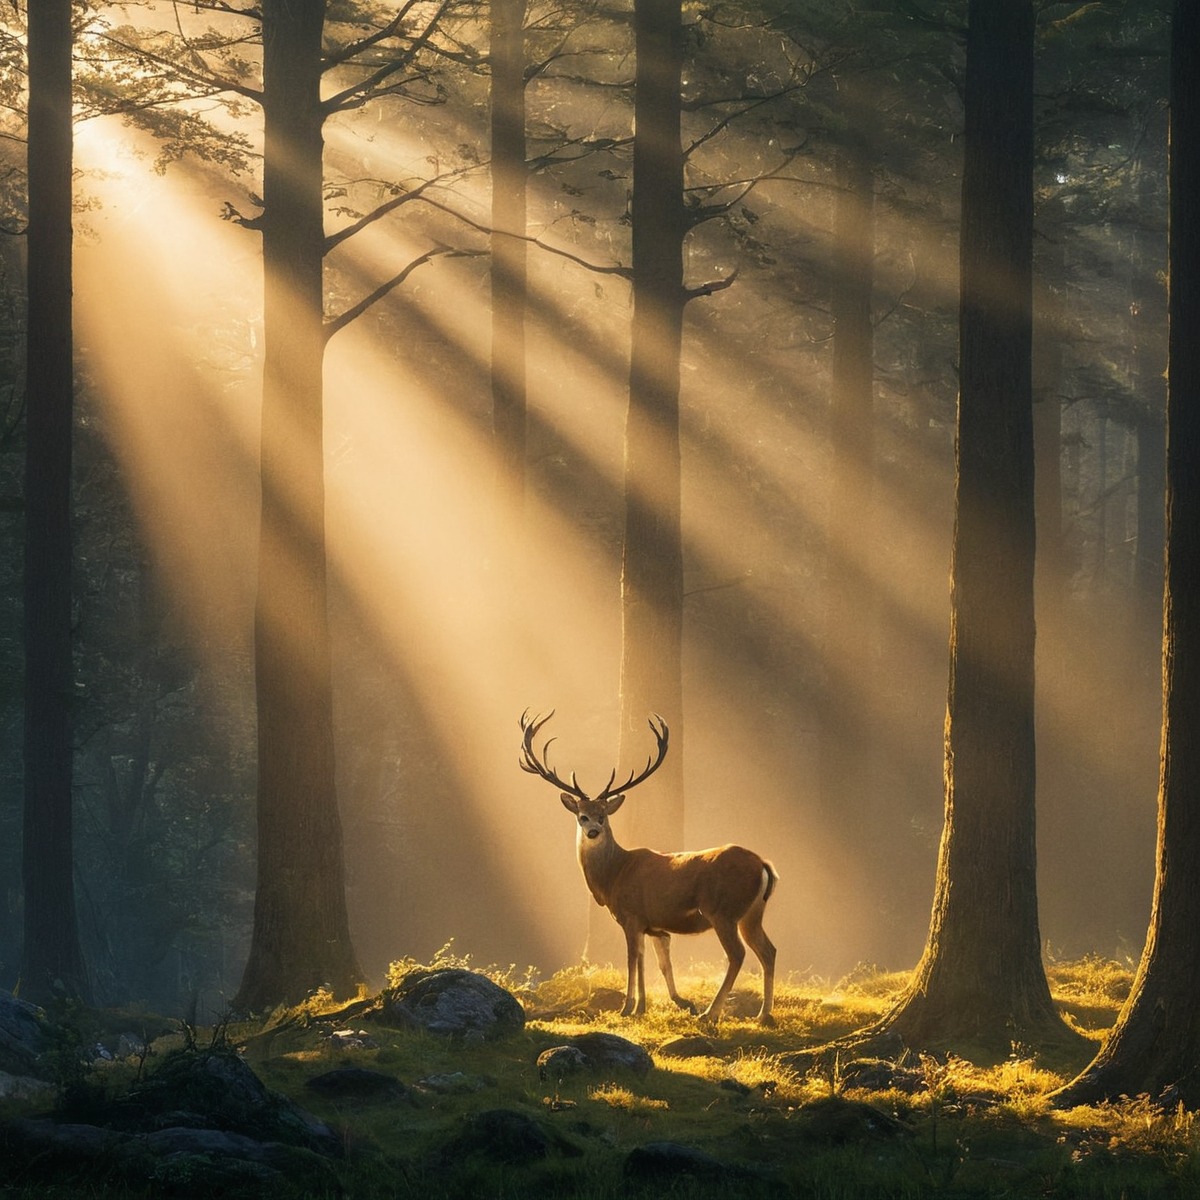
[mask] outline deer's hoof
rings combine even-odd
[[[764,1028],[774,1028],[776,1025],[776,1020],[769,1012],[758,1016],[758,1024]]]

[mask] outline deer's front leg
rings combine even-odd
[[[624,930],[627,943],[627,991],[625,1003],[621,1011],[621,1016],[640,1015],[644,1014],[646,1006],[644,975],[644,934],[641,929],[627,925]],[[636,984],[636,1004],[635,1001],[635,982]]]
[[[728,968],[724,979],[708,1008],[700,1015],[702,1020],[715,1025],[719,1018],[726,999],[732,988],[745,958],[745,948],[739,936],[736,923],[714,920],[713,925],[728,959]]]
[[[688,1000],[680,996],[676,989],[670,955],[670,934],[651,934],[656,953],[659,967],[665,981],[669,996],[677,1006],[694,1015],[697,1011],[696,1006]]]

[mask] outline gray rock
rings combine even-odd
[[[135,1034],[123,1033],[118,1036],[114,1053],[116,1057],[121,1059],[143,1056],[147,1050],[146,1042]]]
[[[662,1056],[669,1057],[689,1057],[712,1056],[717,1053],[715,1045],[711,1039],[701,1035],[686,1035],[673,1038],[662,1044],[658,1049],[657,1053]]]
[[[695,1148],[677,1143],[664,1141],[649,1143],[633,1149],[626,1157],[623,1170],[626,1178],[642,1181],[664,1181],[681,1177],[689,1177],[714,1181],[722,1178],[726,1173],[725,1165],[712,1156]]]
[[[330,1043],[342,1049],[377,1049],[378,1045],[365,1030],[340,1029],[331,1031],[328,1036]]]
[[[283,1095],[269,1091],[252,1069],[233,1049],[217,1048],[204,1052],[177,1052],[166,1057],[151,1076],[110,1109],[108,1119],[127,1128],[145,1128],[148,1123],[160,1128],[169,1123],[238,1132],[259,1140],[285,1142],[330,1155],[341,1153],[341,1141],[328,1126]]]
[[[0,1100],[47,1102],[53,1099],[56,1093],[56,1087],[47,1081],[30,1076],[14,1075],[0,1071]]]
[[[757,1169],[726,1163],[695,1147],[668,1141],[660,1141],[634,1148],[626,1157],[623,1170],[626,1180],[635,1185],[648,1185],[673,1191],[674,1181],[682,1181],[685,1189],[689,1189],[689,1181],[698,1181],[704,1185],[703,1194],[708,1195],[711,1185],[726,1186],[752,1182],[758,1188],[771,1181],[771,1176]],[[771,1193],[789,1194],[785,1188],[771,1187]]]
[[[492,1040],[522,1032],[525,1021],[524,1009],[513,995],[480,973],[450,968],[412,972],[386,997],[383,1015],[407,1027],[449,1037]]]
[[[840,1145],[887,1139],[910,1134],[909,1128],[896,1118],[869,1104],[839,1096],[828,1096],[805,1105],[796,1113],[795,1126],[797,1135],[815,1141]]]
[[[326,1098],[382,1101],[401,1100],[409,1096],[409,1091],[401,1081],[385,1073],[357,1067],[341,1067],[310,1078],[305,1083],[306,1088]]]
[[[601,1032],[589,1032],[568,1038],[567,1044],[580,1050],[590,1061],[594,1069],[599,1071],[613,1069],[628,1070],[638,1074],[645,1074],[652,1068],[653,1062],[649,1053],[641,1046],[617,1035]]]
[[[522,1113],[511,1110],[498,1109],[479,1112],[465,1118],[460,1133],[443,1147],[442,1156],[444,1162],[451,1163],[472,1156],[507,1165],[524,1165],[545,1158],[555,1144],[540,1125]]]
[[[924,1072],[915,1068],[901,1066],[883,1059],[865,1058],[853,1060],[841,1067],[841,1087],[874,1091],[882,1091],[893,1089],[911,1094],[924,1090],[928,1086]]]
[[[336,1187],[336,1179],[330,1165],[313,1152],[276,1142],[263,1141],[232,1131],[175,1127],[131,1137],[119,1152],[129,1174],[143,1175],[156,1184],[176,1187],[186,1185],[188,1195],[196,1195],[203,1191],[225,1194],[232,1188],[272,1185],[287,1179],[314,1187]]]
[[[419,1080],[416,1086],[422,1090],[444,1095],[471,1094],[483,1090],[487,1085],[487,1081],[460,1071],[448,1073],[436,1073]]]
[[[35,1006],[14,996],[9,992],[0,990],[0,1069],[15,1074],[31,1074],[35,1063],[46,1046],[45,1033],[41,1010]]]
[[[591,1061],[583,1051],[574,1046],[563,1045],[549,1049],[541,1053],[537,1060],[539,1078],[544,1081],[558,1082],[570,1075],[576,1074],[589,1069],[592,1065]]]
[[[47,1155],[70,1162],[89,1160],[108,1153],[125,1139],[123,1134],[90,1124],[60,1123],[47,1118],[31,1118],[10,1120],[3,1127],[7,1136],[8,1148],[29,1157]]]

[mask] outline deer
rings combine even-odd
[[[576,818],[576,853],[587,887],[598,905],[607,908],[624,932],[627,950],[627,982],[622,1017],[639,1016],[645,1013],[644,938],[651,938],[670,1000],[695,1016],[698,1008],[677,992],[670,956],[670,936],[715,931],[729,963],[723,981],[707,1008],[698,1016],[703,1023],[715,1026],[745,959],[744,937],[759,960],[763,973],[763,1000],[757,1019],[761,1025],[771,1026],[776,949],[762,927],[763,912],[779,878],[773,866],[754,852],[735,844],[697,851],[664,853],[645,848],[626,849],[617,842],[610,821],[632,789],[645,782],[662,764],[668,749],[669,730],[663,718],[653,714],[648,722],[657,744],[644,769],[616,785],[616,767],[599,793],[590,797],[579,785],[574,772],[564,781],[548,763],[549,738],[538,753],[534,741],[554,713],[531,717],[528,709],[519,720],[522,733],[521,768],[558,788],[562,805]]]

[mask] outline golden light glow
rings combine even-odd
[[[572,827],[549,788],[517,770],[517,718],[526,706],[557,709],[555,751],[564,768],[601,782],[614,764],[619,652],[619,515],[627,362],[625,284],[535,252],[530,264],[537,311],[530,319],[530,487],[517,543],[500,539],[490,440],[486,260],[442,258],[422,267],[387,301],[333,338],[326,355],[327,536],[337,644],[347,652],[337,678],[342,763],[374,765],[343,779],[352,915],[362,961],[379,976],[389,957],[427,953],[462,930],[480,962],[525,952],[551,969],[574,959],[584,941],[589,900],[574,863]],[[825,545],[828,526],[827,361],[820,345],[774,344],[766,361],[746,363],[738,304],[788,305],[787,284],[773,277],[780,294],[747,298],[735,288],[692,306],[683,375],[688,841],[694,846],[739,840],[773,858],[783,880],[766,921],[786,971],[836,973],[881,950],[883,917],[862,898],[877,891],[816,801],[818,742],[813,693],[792,692],[775,659],[813,664],[823,629],[822,553],[838,556],[887,613],[885,626],[928,675],[919,681],[855,678],[843,671],[845,640],[825,656],[833,685],[873,717],[868,735],[885,746],[897,803],[927,815],[928,830],[908,848],[932,870],[940,812],[950,506],[948,462],[907,457],[901,430],[886,449],[897,456],[872,482],[881,531],[873,546]],[[151,546],[204,669],[252,686],[248,673],[254,592],[262,293],[258,235],[217,218],[233,186],[185,166],[158,177],[126,128],[100,119],[79,127],[76,156],[102,206],[87,214],[77,251],[77,328],[82,358],[101,398],[101,419]],[[380,860],[377,829],[433,828],[413,757],[454,794],[435,851],[447,864],[437,896],[441,917],[417,914],[400,865]],[[401,211],[330,258],[337,305],[346,306],[432,246],[428,224]],[[1078,685],[1053,677],[1041,701],[1080,757],[1102,750],[1107,735],[1079,718]],[[423,147],[391,124],[374,129],[369,174],[425,167]],[[910,231],[909,244],[937,257],[931,288],[955,287],[951,254],[935,235]],[[770,191],[778,221],[812,221],[813,194],[780,187]],[[892,945],[896,967],[913,962],[926,930],[919,920]],[[473,212],[486,213],[486,181],[475,174],[464,187]],[[485,859],[498,884],[456,876],[463,864]],[[699,942],[696,955],[712,960],[716,943]],[[351,152],[335,131],[332,152]],[[417,927],[426,944],[405,941]]]

